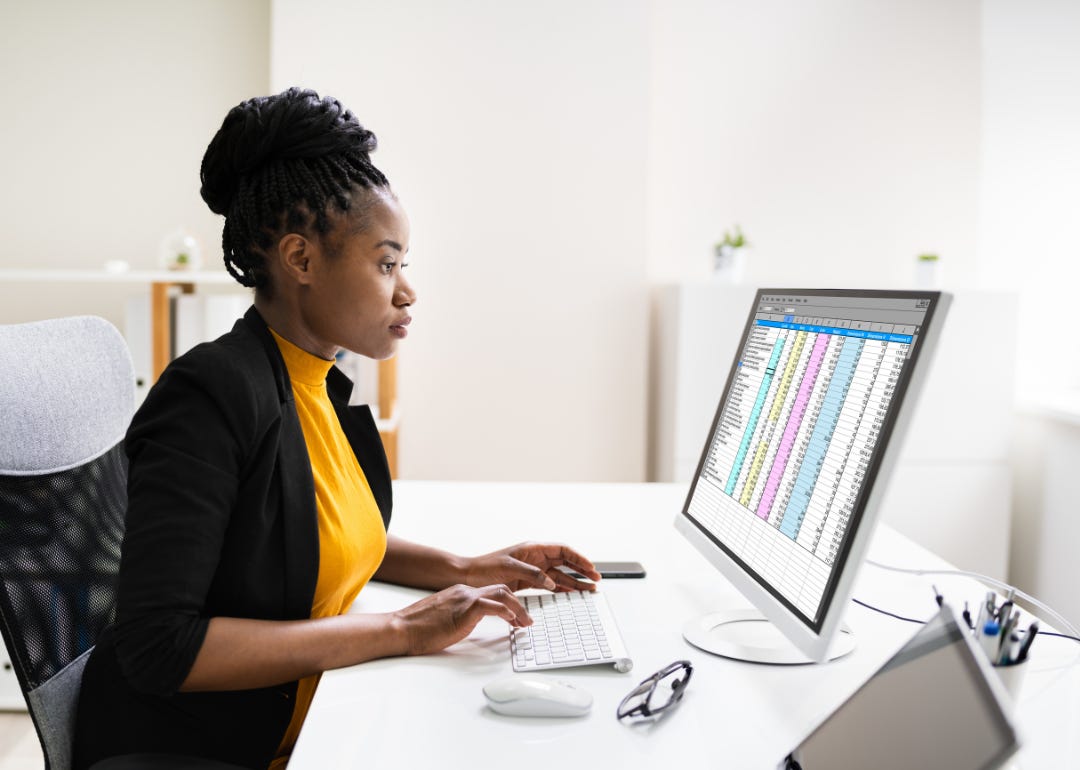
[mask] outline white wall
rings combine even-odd
[[[86,267],[117,258],[152,267],[161,234],[179,223],[193,229],[216,262],[220,225],[198,198],[197,167],[206,143],[230,106],[244,98],[299,82],[339,96],[381,137],[377,161],[389,173],[414,221],[413,271],[420,293],[413,333],[401,357],[403,475],[434,478],[631,480],[645,478],[648,282],[704,277],[712,242],[731,224],[741,223],[754,245],[749,279],[754,282],[902,285],[908,281],[913,254],[936,249],[958,283],[972,274],[979,143],[978,2],[910,3],[653,0],[395,2],[197,2],[180,5],[109,0],[92,4],[56,1],[6,5],[0,31],[0,64],[12,77],[0,133],[8,152],[0,198],[0,223],[11,237],[0,265]],[[0,322],[94,311],[120,321],[118,293],[0,286]]]
[[[412,272],[419,297],[409,339],[400,355],[399,390],[403,420],[400,460],[403,477],[426,478],[627,481],[645,478],[647,332],[645,166],[648,137],[648,47],[646,2],[639,0],[524,2],[348,2],[277,0],[273,3],[272,88],[304,84],[342,99],[381,140],[374,161],[390,178],[412,219]]]
[[[221,219],[211,214],[199,196],[199,167],[204,149],[231,106],[268,87],[269,8],[267,0],[192,0],[182,3],[146,3],[133,0],[39,0],[20,2],[5,0],[0,11],[0,72],[4,72],[4,97],[0,104],[0,147],[4,147],[0,201],[0,229],[4,237],[0,267],[99,268],[109,259],[126,259],[133,268],[156,268],[160,238],[179,225],[189,229],[200,239],[208,262],[219,262]],[[0,283],[0,324],[74,313],[95,313],[122,324],[122,300],[130,289]]]
[[[1011,285],[1021,292],[1017,381],[1023,401],[1033,405],[1016,415],[1013,446],[1014,510],[1010,575],[1017,584],[1063,612],[1075,623],[1080,622],[1080,602],[1074,590],[1080,578],[1077,558],[1080,444],[1080,350],[1074,340],[1076,302],[1072,291],[1080,281],[1080,90],[1080,5],[1070,0],[1035,0],[1021,4],[1003,0],[983,0],[983,126],[980,244],[982,280],[989,285]]]
[[[707,275],[712,246],[726,229],[739,222],[751,243],[747,282],[765,285],[910,286],[915,255],[928,250],[940,254],[950,285],[969,285],[974,275],[980,135],[979,0],[885,2],[861,0],[769,1],[655,0],[650,24],[653,49],[649,203],[650,275],[660,281]]]
[[[1080,356],[1075,345],[1050,330],[1074,327],[1077,303],[1071,294],[1060,294],[1080,283],[1080,34],[1080,4],[1072,0],[1033,0],[1021,4],[1007,0],[985,0],[982,33],[984,53],[983,80],[983,134],[980,239],[982,281],[991,286],[1010,286],[1022,292],[1018,386],[1026,394],[1046,388],[1080,388]]]
[[[309,2],[277,0],[273,3],[272,87],[309,84],[343,99],[382,139],[377,162],[387,171],[413,217],[416,278],[420,294],[412,336],[400,359],[403,409],[402,470],[408,477],[611,480],[644,478],[647,347],[645,282],[705,277],[712,243],[736,221],[754,242],[750,280],[776,283],[906,285],[919,251],[939,251],[957,281],[973,274],[978,170],[978,1],[894,3],[780,1],[760,4],[682,0],[561,2]]]

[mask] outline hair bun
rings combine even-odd
[[[361,153],[366,162],[377,145],[375,134],[363,128],[352,113],[331,97],[322,98],[313,90],[293,87],[277,95],[249,99],[233,108],[208,146],[200,170],[201,196],[214,213],[227,215],[243,179],[275,160],[319,157],[349,150]]]

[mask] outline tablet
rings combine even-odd
[[[976,770],[998,768],[1019,748],[1017,733],[1008,715],[1009,698],[982,653],[977,651],[967,629],[959,624],[953,610],[947,604],[930,620],[876,673],[778,764],[778,770],[919,769]]]

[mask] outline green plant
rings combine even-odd
[[[734,249],[747,247],[749,245],[739,225],[736,224],[731,231],[725,231],[721,240],[714,246],[718,252],[722,249]]]

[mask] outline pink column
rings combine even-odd
[[[802,424],[810,394],[820,370],[821,364],[830,336],[819,332],[809,358],[804,376],[797,394],[768,478],[755,515],[767,520],[776,496],[776,492],[790,456],[798,431]]]

